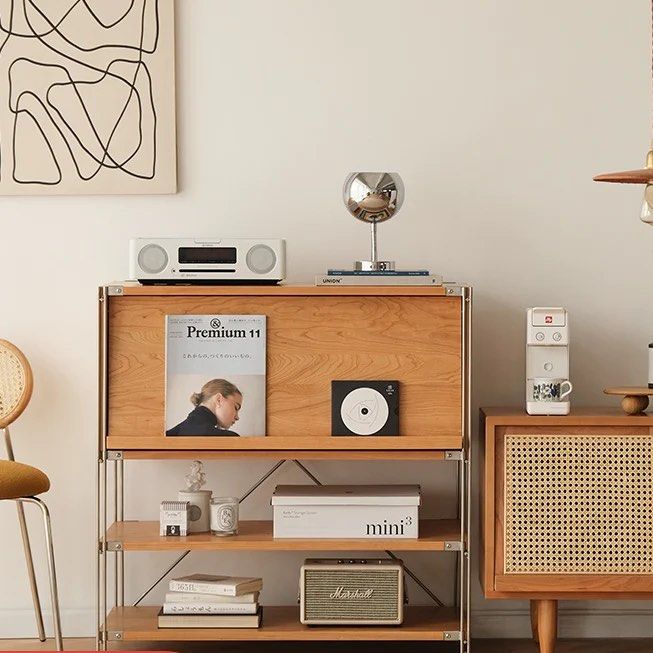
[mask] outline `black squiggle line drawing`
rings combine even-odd
[[[137,0],[130,0],[129,6],[115,19],[104,23],[94,11],[87,0],[74,0],[57,22],[50,19],[38,5],[38,0],[10,0],[8,26],[4,25],[0,15],[0,31],[7,35],[0,45],[0,57],[10,39],[27,39],[31,42],[38,42],[56,61],[48,61],[24,56],[15,58],[8,66],[8,109],[13,115],[13,163],[12,180],[18,184],[53,186],[62,182],[63,175],[60,163],[56,157],[53,135],[64,145],[80,180],[88,181],[94,178],[105,168],[139,179],[154,179],[157,167],[157,136],[158,118],[154,100],[153,79],[144,57],[155,52],[159,44],[160,28],[159,0],[140,0],[139,45],[105,43],[91,48],[85,48],[66,37],[61,31],[74,8],[84,8],[101,29],[108,30],[129,18],[135,9]],[[36,125],[47,146],[57,171],[58,180],[19,179],[17,172],[18,121],[21,113]],[[118,116],[111,120],[109,136],[103,139],[93,118],[92,110],[84,100],[80,89],[101,85],[106,79],[112,79],[125,87],[127,95],[115,109]],[[15,89],[20,85],[15,79],[15,66],[20,63],[35,68],[49,68],[61,73],[61,81],[51,81],[41,96],[28,87],[14,99]],[[117,131],[122,125],[131,106],[136,109],[136,117],[130,116],[130,124],[138,135],[119,157],[110,150]],[[73,101],[81,111],[86,123],[72,124],[65,108],[72,109],[70,104],[63,108],[53,101],[52,93],[67,86],[73,91]],[[95,52],[111,48],[136,53],[136,58],[115,57],[100,67],[84,60],[84,53]],[[136,156],[143,153],[144,141],[144,119],[146,107],[151,128],[148,124],[147,170],[136,170],[129,166]],[[148,10],[152,12],[151,21],[154,32],[154,42],[151,51],[144,47]],[[90,174],[83,171],[73,144],[95,165]],[[98,75],[94,79],[74,78],[74,68],[68,69],[66,62]],[[14,30],[15,17],[20,5],[23,20],[29,31],[24,34]],[[75,56],[54,45],[49,37],[57,38],[81,53]],[[92,134],[92,142],[85,140],[75,128],[82,126]],[[37,15],[47,26],[44,32],[35,28],[34,19]],[[133,69],[133,74],[114,72],[120,65]],[[40,120],[44,120],[47,115],[50,137]],[[30,109],[30,105],[40,107],[38,116]],[[0,164],[3,149],[0,142]]]

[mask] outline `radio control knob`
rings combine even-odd
[[[561,340],[562,338],[562,336],[560,332],[555,332],[553,335],[553,340],[557,342]]]
[[[537,341],[543,341],[545,338],[545,336],[543,332],[537,332],[535,336]]]
[[[156,274],[162,272],[168,264],[169,259],[166,250],[158,244],[150,243],[141,249],[138,254],[138,264],[143,271],[149,274]]]
[[[246,256],[246,263],[248,268],[253,272],[257,274],[265,274],[270,272],[275,266],[277,262],[277,257],[273,249],[267,245],[261,244],[257,244],[250,248]]]

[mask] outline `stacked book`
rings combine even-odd
[[[195,574],[171,580],[164,604],[158,616],[158,628],[257,628],[261,625],[262,609],[258,601],[259,593],[262,588],[262,579],[241,577]]]
[[[419,269],[412,270],[370,271],[335,269],[329,269],[326,275],[316,275],[315,284],[319,286],[348,285],[419,285],[442,286],[442,275],[431,274],[429,270]]]

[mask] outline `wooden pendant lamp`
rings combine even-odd
[[[637,170],[626,171],[601,174],[594,177],[594,181],[601,182],[615,183],[636,184],[644,184],[648,185],[653,183],[653,139],[646,160],[645,167]],[[653,47],[653,22],[652,24],[652,49]],[[649,193],[647,188],[646,196],[649,201]],[[653,18],[653,0],[651,6],[652,16]],[[652,76],[653,74],[653,61],[652,63]]]

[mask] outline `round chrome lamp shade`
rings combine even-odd
[[[343,200],[350,213],[357,219],[371,224],[372,229],[371,240],[371,259],[367,261],[356,261],[355,270],[377,271],[382,270],[394,270],[395,265],[393,261],[379,261],[377,254],[377,240],[376,225],[393,217],[400,209],[403,203],[405,193],[402,180],[398,173],[378,172],[358,172],[347,175],[343,190]]]

